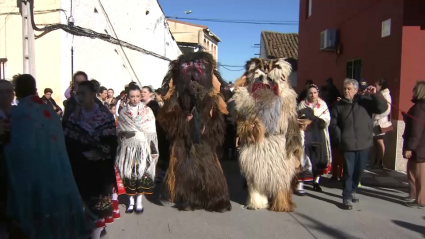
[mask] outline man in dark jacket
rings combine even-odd
[[[88,81],[88,77],[86,73],[81,71],[79,71],[74,74],[73,79],[73,84],[71,92],[71,97],[64,102],[64,114],[62,120],[62,125],[65,126],[68,120],[70,115],[74,112],[78,104],[76,93],[78,89],[78,84],[84,81]],[[101,107],[105,107],[103,103],[96,97],[95,99],[95,103],[96,103]]]
[[[48,88],[47,88],[44,90],[44,94],[41,98],[44,103],[52,106],[53,109],[60,117],[61,119],[63,114],[61,107],[57,105],[55,101],[52,97],[53,92],[52,89]]]
[[[381,94],[376,92],[376,88],[369,86],[364,95],[358,95],[359,85],[358,80],[352,79],[346,79],[344,82],[344,96],[333,108],[331,112],[331,119],[330,128],[335,140],[339,143],[339,147],[344,156],[343,179],[343,207],[348,210],[352,210],[352,202],[358,202],[359,200],[355,192],[360,182],[361,176],[368,160],[369,152],[372,146],[372,133],[373,125],[372,114],[381,114],[387,110],[388,105]]]
[[[341,96],[341,95],[337,87],[334,85],[333,80],[332,78],[328,78],[327,80],[326,78],[326,84],[328,91],[328,98],[326,102],[327,103],[329,108],[331,109],[335,103]]]

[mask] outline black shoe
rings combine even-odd
[[[336,176],[332,176],[330,179],[330,181],[338,181],[338,177]]]
[[[318,192],[323,192],[319,184],[317,183],[313,183],[313,189],[317,191]]]
[[[106,228],[106,226],[102,231],[100,235],[100,238],[104,237],[107,233]]]
[[[352,202],[354,203],[358,203],[359,201],[359,199],[356,193],[352,193]]]
[[[133,213],[134,209],[134,205],[132,209],[127,208],[125,212],[126,214],[130,214]]]
[[[353,206],[352,207],[352,202],[349,200],[343,200],[343,202],[342,209],[347,210],[352,210]]]

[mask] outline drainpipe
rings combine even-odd
[[[73,79],[74,69],[74,53],[73,44],[71,47],[71,79]]]

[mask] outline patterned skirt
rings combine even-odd
[[[155,183],[151,175],[150,175],[145,172],[141,177],[138,172],[139,165],[135,165],[133,168],[131,178],[123,178],[123,182],[126,192],[127,195],[146,194],[152,194],[154,189]]]

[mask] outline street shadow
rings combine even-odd
[[[339,195],[331,193],[324,191],[320,192],[317,193],[323,194],[334,197],[341,199],[342,199],[342,195]],[[304,188],[310,191],[315,191],[314,188],[309,185],[304,185]]]
[[[335,181],[328,179],[330,178],[322,177],[320,180],[320,186],[323,187],[333,189],[341,189],[342,187],[342,183],[339,181]]]
[[[339,202],[329,199],[318,196],[307,192],[306,194],[305,192],[305,196],[306,196],[322,201],[326,202],[330,204],[332,204],[339,208],[340,209],[344,209],[343,206],[343,204]]]
[[[403,201],[405,197],[404,196],[396,195],[390,193],[388,193],[392,191],[387,191],[383,190],[380,188],[372,188],[376,190],[374,190],[368,189],[370,188],[361,187],[357,189],[357,191],[359,194],[364,193],[377,194],[382,196],[399,200]],[[402,191],[400,191],[393,191],[391,192],[398,193]]]
[[[393,223],[399,226],[409,230],[412,231],[416,232],[420,234],[425,238],[425,226],[419,225],[414,224],[397,220],[392,220]]]
[[[165,206],[163,205],[167,203],[164,199],[163,201],[163,196],[162,194],[164,185],[162,184],[164,183],[157,183],[155,186],[155,187],[152,194],[148,195],[145,195],[146,199],[150,202],[156,205],[161,206]]]
[[[404,206],[405,206],[405,202],[403,201],[403,197],[398,196],[382,192],[374,191],[363,188],[358,188],[356,192],[359,194],[379,199],[397,204]]]
[[[409,189],[408,191],[408,188],[402,188],[392,189],[380,187],[372,187],[372,188],[378,189],[382,191],[391,192],[396,192],[394,193],[401,192],[408,193]]]
[[[359,237],[356,237],[349,234],[338,229],[329,226],[324,224],[321,222],[313,218],[301,213],[296,212],[294,213],[290,213],[290,215],[308,231],[314,238],[318,238],[318,237],[314,235],[310,229],[311,228],[319,231],[333,238],[340,239],[344,238],[345,239],[359,239]],[[294,216],[291,214],[295,214],[300,217],[307,220],[313,224],[307,227],[307,226],[302,223]]]
[[[237,203],[241,205],[245,205],[248,195],[247,189],[246,191],[244,187],[245,182],[243,177],[241,174],[238,162],[237,160],[227,160],[225,161],[221,161],[221,163],[224,175],[226,179],[229,191],[230,196],[230,200]]]
[[[248,193],[244,188],[244,179],[241,174],[237,160],[227,160],[220,162],[222,167],[224,176],[225,176],[228,187],[230,199],[232,201],[242,205],[245,205]],[[163,183],[156,185],[154,189],[154,193],[150,195],[145,195],[147,200],[152,203],[159,206],[163,206],[169,204],[170,204],[165,197],[164,192],[164,187]],[[128,202],[128,199],[121,199],[125,202]],[[129,203],[122,203],[127,205]]]

